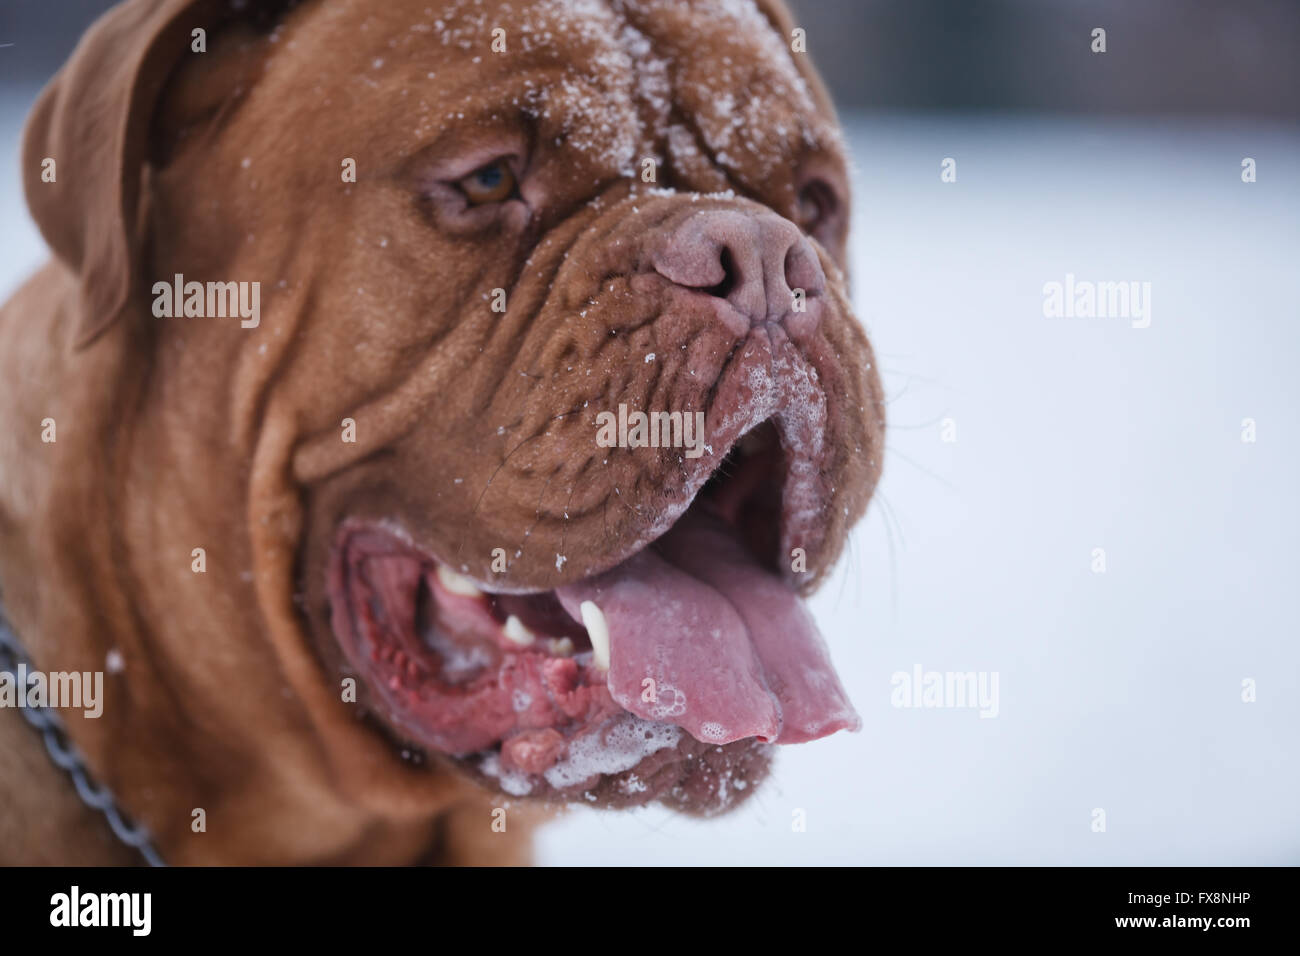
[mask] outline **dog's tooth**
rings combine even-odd
[[[509,615],[506,620],[503,629],[504,636],[515,644],[524,647],[530,646],[537,640],[535,635],[516,615]]]
[[[469,597],[480,597],[483,592],[467,577],[442,564],[438,564],[436,570],[439,581],[445,590],[453,594]]]
[[[583,601],[579,608],[583,623],[587,630],[593,651],[593,665],[599,670],[608,670],[610,661],[610,639],[607,619],[599,607],[593,601]]]
[[[551,653],[556,656],[565,657],[570,657],[574,652],[575,648],[571,639],[567,637],[557,639],[551,639],[549,643],[549,648]]]

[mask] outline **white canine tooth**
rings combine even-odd
[[[583,601],[579,608],[583,623],[587,630],[593,651],[593,665],[600,670],[608,670],[610,661],[610,640],[608,624],[605,616],[599,607],[592,601]]]
[[[483,592],[467,577],[442,564],[438,564],[436,569],[438,578],[444,589],[453,594],[470,597],[480,597]]]
[[[506,620],[503,629],[504,636],[515,644],[524,647],[532,645],[536,639],[535,635],[516,615],[509,615]]]

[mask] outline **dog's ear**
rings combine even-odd
[[[143,166],[148,149],[149,126],[158,97],[172,69],[192,51],[192,31],[214,23],[220,3],[203,0],[129,0],[106,13],[86,33],[68,61],[41,94],[26,126],[22,157],[26,199],[35,220],[51,249],[80,279],[80,303],[74,341],[77,348],[89,343],[114,322],[126,307],[139,269],[140,237],[137,231]]]

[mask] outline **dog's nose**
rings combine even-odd
[[[731,210],[703,210],[689,217],[668,233],[651,259],[655,270],[663,277],[680,286],[700,290],[728,302],[754,325],[765,322],[782,324],[793,334],[809,333],[818,325],[826,278],[814,247],[793,223],[774,213]]]

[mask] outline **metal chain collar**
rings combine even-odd
[[[79,797],[85,805],[103,815],[117,839],[127,846],[137,850],[150,867],[166,866],[151,841],[149,831],[142,825],[134,825],[118,806],[110,790],[94,783],[76,746],[70,741],[56,712],[47,706],[22,706],[19,710],[26,722],[41,734],[48,754],[53,763],[69,775]],[[24,664],[31,671],[30,661],[0,607],[0,671],[10,671],[16,682],[19,665]],[[27,689],[20,686],[18,693],[25,694]]]

